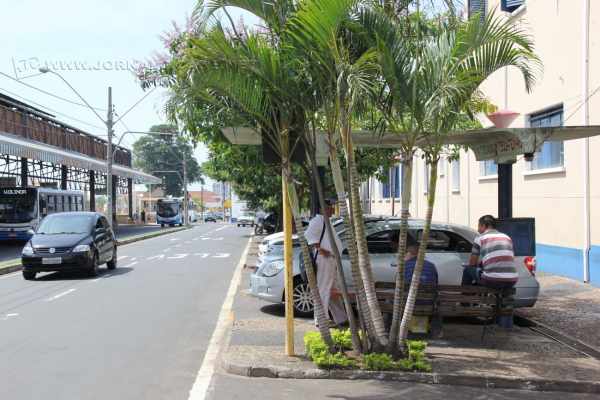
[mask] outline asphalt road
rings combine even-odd
[[[121,239],[142,234],[156,232],[162,229],[173,229],[171,228],[162,228],[158,225],[152,224],[154,225],[124,225],[120,226],[115,235],[120,239]],[[14,259],[20,257],[22,249],[25,243],[22,241],[13,241],[9,242],[0,242],[0,262]]]
[[[187,399],[201,364],[235,268],[246,245],[251,230],[222,224],[203,224],[192,229],[119,247],[119,267],[110,273],[105,270],[99,278],[89,278],[75,274],[51,273],[39,276],[35,282],[24,281],[19,274],[0,276],[0,399],[20,400],[24,399],[67,400],[109,399]]]

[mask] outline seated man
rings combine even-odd
[[[514,286],[518,280],[518,275],[514,260],[513,244],[510,237],[496,230],[496,219],[490,215],[484,215],[479,219],[478,230],[480,234],[475,240],[472,250],[472,254],[469,261],[469,266],[466,266],[463,272],[463,285],[468,284],[478,284],[489,287],[499,289],[510,288]],[[482,270],[477,269],[480,263],[482,267]]]
[[[404,279],[406,285],[410,285],[413,276],[418,254],[419,244],[409,235],[407,238],[407,243],[405,261]],[[433,285],[435,288],[438,284],[438,274],[435,265],[431,262],[425,259],[419,281],[422,285]],[[437,337],[441,337],[441,321],[439,316],[433,316],[431,323],[432,334]],[[434,300],[417,300],[416,305],[431,305]],[[398,236],[396,235],[392,240],[398,241]],[[413,318],[413,322],[416,322],[418,318]]]

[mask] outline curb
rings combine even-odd
[[[133,243],[144,240],[153,238],[178,232],[191,229],[194,227],[192,225],[187,227],[181,227],[172,229],[165,231],[154,232],[149,234],[139,235],[135,236],[125,239],[121,240],[117,240],[117,246],[121,246]],[[21,261],[19,258],[13,260],[9,260],[4,262],[6,265],[0,267],[0,275],[3,275],[22,270]]]
[[[235,375],[254,378],[312,379],[363,380],[373,380],[447,385],[464,386],[483,388],[509,389],[535,391],[549,391],[596,394],[600,394],[600,382],[588,381],[579,381],[514,378],[484,375],[477,376],[471,375],[428,373],[387,372],[354,370],[342,370],[296,369],[283,367],[267,366],[261,367],[232,363],[225,360],[222,365],[226,372]]]

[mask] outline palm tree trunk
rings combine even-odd
[[[356,318],[350,300],[346,280],[343,271],[341,256],[341,249],[338,248],[335,240],[331,240],[332,252],[336,261],[337,280],[340,288],[350,328],[353,347],[357,352],[362,353],[362,346],[360,340]],[[320,209],[324,211],[326,207],[325,202],[322,183],[319,175],[315,153],[314,151],[307,152],[316,185]],[[333,229],[329,218],[323,213],[327,231],[329,237],[334,238],[336,234]]]
[[[436,192],[438,156],[433,157],[428,157],[427,159],[430,166],[430,172],[428,194],[428,206],[426,214],[425,221],[416,262],[406,303],[398,337],[400,346],[404,347],[404,343],[407,337],[409,325],[413,314],[421,275],[423,268],[428,241]]]
[[[352,204],[352,218],[355,231],[358,251],[359,265],[369,311],[371,316],[371,321],[375,329],[376,341],[373,345],[376,351],[386,346],[388,340],[381,311],[376,294],[366,238],[362,208],[359,193],[359,179],[354,157],[354,151],[352,145],[349,126],[347,126],[342,129],[345,130],[346,148],[347,165],[350,173],[350,180],[349,185]]]
[[[313,268],[310,252],[306,239],[304,235],[304,230],[299,209],[299,203],[294,181],[289,168],[284,168],[283,173],[287,181],[288,195],[289,199],[297,235],[301,245],[301,252],[304,263],[309,286],[313,300],[314,312],[320,334],[326,345],[333,351],[334,347],[329,328],[329,319],[324,310],[318,289],[315,272]]]
[[[403,163],[402,179],[401,220],[399,238],[397,261],[397,271],[396,275],[394,296],[392,320],[389,337],[388,352],[392,353],[396,351],[398,336],[400,318],[404,298],[405,276],[405,261],[407,242],[408,226],[409,210],[411,198],[412,180],[412,150],[402,153]]]

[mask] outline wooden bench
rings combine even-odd
[[[479,286],[441,285],[436,286],[430,285],[419,285],[413,316],[437,317],[442,319],[452,317],[471,317],[485,319],[482,335],[482,341],[489,325],[501,317],[512,318],[514,306],[514,288],[502,290]],[[376,282],[375,287],[378,300],[383,314],[390,320],[393,309],[394,289],[396,285],[392,282]],[[405,288],[401,309],[403,309],[409,289],[409,283]],[[355,300],[354,292],[350,297]]]

